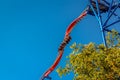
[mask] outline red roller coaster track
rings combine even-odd
[[[66,31],[64,39],[60,46],[58,50],[59,54],[52,66],[44,73],[41,79],[42,80],[46,79],[44,78],[49,78],[49,79],[51,78],[47,76],[56,68],[56,67],[60,61],[63,54],[64,49],[65,47],[69,42],[71,38],[69,34],[70,34],[72,30],[75,26],[83,17],[87,15],[87,11],[88,7],[84,12],[83,10],[83,13],[74,20],[68,27]]]

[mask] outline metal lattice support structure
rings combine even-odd
[[[103,42],[106,47],[107,45],[105,36],[106,34],[106,32],[111,32],[111,31],[110,27],[114,27],[114,25],[120,23],[120,17],[119,15],[120,15],[120,0],[107,0],[109,1],[105,0],[89,0],[89,5],[91,10],[92,10],[94,14],[93,14],[96,18],[99,24],[99,26],[101,30]],[[112,20],[113,17],[117,18],[114,20]],[[105,19],[103,18],[104,14],[106,18]],[[102,10],[102,7],[104,9],[104,13]],[[119,14],[117,13],[115,12],[119,11]],[[119,27],[120,30],[120,24],[119,24],[118,28]],[[109,22],[110,21],[112,22]],[[120,33],[119,34],[120,36]]]

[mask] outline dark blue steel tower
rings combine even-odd
[[[114,29],[115,24],[119,24],[118,28],[119,30],[117,31],[120,31],[120,23],[119,25],[120,21],[120,15],[119,17],[120,13],[120,0],[89,0],[89,9],[88,14],[95,16],[99,24],[99,25],[102,35],[103,42],[106,47],[107,47],[106,38],[105,39],[106,32],[111,32],[112,29]],[[105,18],[103,18],[104,15]],[[120,33],[118,33],[119,34],[120,36]]]

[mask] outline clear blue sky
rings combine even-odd
[[[0,0],[0,80],[39,80],[41,75],[45,72],[44,71],[48,69],[54,61],[57,55],[57,50],[64,36],[64,33],[66,29],[70,22],[78,16],[85,8],[87,4],[87,0]],[[102,41],[99,28],[96,20],[95,17],[90,16],[88,15],[87,17],[82,20],[79,24],[78,23],[71,34],[72,38],[72,39],[69,45],[66,47],[64,55],[59,65],[64,65],[66,57],[71,51],[68,47],[74,42],[86,44],[90,42],[95,42],[98,44],[102,42]],[[61,78],[60,79],[55,71],[49,75],[55,80],[70,80],[74,76],[69,76]]]

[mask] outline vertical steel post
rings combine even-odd
[[[109,6],[108,14],[107,17],[109,17],[111,9],[113,4],[113,0],[112,0]]]
[[[105,46],[107,47],[105,36],[105,33],[103,29],[102,20],[100,11],[98,1],[96,0],[97,13],[96,11],[95,11],[92,4],[90,0],[89,0],[90,6],[95,16],[98,21],[102,34],[102,39]]]

